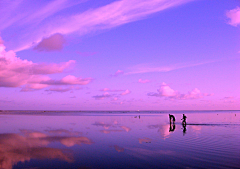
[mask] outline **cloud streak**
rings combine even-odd
[[[141,0],[125,0],[115,1],[104,6],[93,9],[88,9],[83,12],[76,13],[72,12],[70,7],[84,1],[77,2],[64,0],[56,0],[40,7],[35,6],[32,2],[27,5],[25,3],[15,3],[11,4],[3,2],[6,9],[1,9],[0,13],[6,13],[6,16],[0,20],[0,31],[2,31],[9,27],[17,26],[28,28],[23,31],[20,30],[16,43],[11,47],[16,51],[26,49],[32,47],[32,43],[38,44],[42,39],[44,37],[49,37],[57,33],[60,33],[64,35],[73,33],[77,33],[79,36],[100,30],[109,29],[131,22],[142,19],[154,13],[173,7],[186,3],[193,0],[147,0],[149,1]],[[64,16],[59,12],[64,9],[68,11],[68,15]],[[13,16],[8,10],[15,10],[18,16]],[[25,5],[24,12],[21,11]]]
[[[117,89],[113,89],[106,88],[99,90],[102,91],[107,92],[105,91],[110,92],[122,92],[126,90]]]
[[[67,76],[63,78],[60,80],[51,80],[39,82],[42,84],[55,85],[85,85],[91,82],[92,80],[92,78],[84,78],[76,77],[72,75],[67,75]]]
[[[131,93],[131,91],[127,89],[128,90],[112,90],[108,88],[105,88],[100,90],[100,91],[105,92],[103,94],[99,95],[91,96],[97,100],[102,100],[108,98],[112,98],[112,101],[114,101],[118,100],[120,96],[123,96]],[[111,94],[108,93],[111,92]],[[120,92],[122,93],[119,93]]]
[[[145,79],[146,80],[140,79],[137,81],[140,83],[149,83],[150,81],[151,80]]]
[[[92,96],[94,98],[97,100],[103,100],[103,99],[112,97],[112,95],[111,95],[107,92],[104,93],[104,94]]]
[[[78,90],[81,88],[77,87],[75,87],[71,86],[66,88],[60,87],[53,87],[45,90],[45,91],[50,92],[58,92],[62,93],[74,90]]]
[[[124,74],[124,71],[120,70],[118,70],[112,75],[110,76],[115,76],[116,77],[120,75]]]
[[[131,70],[127,72],[126,71],[125,75],[140,74],[145,73],[162,72],[167,72],[184,68],[193,67],[215,62],[217,61],[207,61],[209,62],[193,63],[182,63],[166,66],[153,66],[149,64],[141,64],[128,68]],[[141,81],[139,78],[139,82],[142,83],[144,83],[143,82],[142,78]]]

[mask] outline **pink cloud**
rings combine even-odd
[[[111,89],[107,88],[103,88],[105,89],[101,89],[100,91],[109,91]]]
[[[110,76],[116,76],[114,77],[124,74],[124,71],[120,70],[118,70],[112,75]]]
[[[78,78],[72,75],[69,75],[60,80],[61,83],[64,84],[79,85],[85,85],[91,82],[92,80],[92,78],[86,78],[82,79],[84,78],[79,78],[78,76]]]
[[[151,80],[145,79],[146,80],[140,79],[137,81],[140,83],[149,83],[150,81]]]
[[[202,97],[202,94],[199,89],[196,88],[194,89],[188,93],[189,94],[184,95],[183,99],[197,99]]]
[[[173,99],[183,99],[181,100],[188,99],[198,99],[203,97],[204,96],[211,96],[212,94],[201,93],[199,89],[196,88],[186,94],[181,94],[180,92],[176,91],[171,88],[165,83],[163,82],[160,88],[160,89],[156,90],[159,92],[157,93],[149,93],[146,95],[150,96],[163,97]]]
[[[102,100],[106,98],[112,98],[111,102],[112,101],[117,101],[121,96],[126,95],[132,92],[127,89],[128,90],[112,90],[108,88],[104,88],[104,89],[99,90],[105,92],[104,94],[98,95],[93,96],[93,98],[95,98],[97,100]],[[113,93],[116,92],[122,92],[121,94],[117,93]],[[114,92],[110,94],[109,93],[109,92]]]
[[[238,26],[240,23],[240,7],[237,7],[237,8],[227,11],[226,15],[230,20],[228,23],[233,26]]]
[[[32,73],[37,74],[50,74],[61,73],[65,70],[71,67],[75,64],[76,61],[72,60],[68,60],[70,61],[58,64],[52,63],[54,64],[49,64],[43,63],[39,64],[35,64],[33,68],[32,66]]]
[[[69,75],[65,77],[60,80],[54,80],[52,79],[44,81],[38,82],[42,84],[53,85],[85,85],[91,82],[92,80],[92,78],[84,78],[76,77],[72,75]]]
[[[158,91],[161,96],[164,96],[169,97],[178,95],[178,92],[173,90],[173,89],[170,88],[167,84],[163,82],[160,89]]]
[[[111,97],[113,95],[111,95],[107,92],[101,95],[96,95],[92,97],[95,98],[97,100],[103,100],[103,99]]]
[[[117,101],[118,99],[118,97],[115,97],[111,100],[113,101]]]
[[[4,42],[0,36],[0,44],[3,44]]]
[[[65,88],[61,87],[53,87],[55,88],[50,88],[45,90],[45,91],[52,92],[60,92],[61,93],[71,91],[75,89],[75,90],[80,88],[69,87]]]
[[[38,84],[31,84],[33,85],[28,85],[24,86],[21,90],[21,92],[25,92],[38,90],[41,89],[48,87],[48,85]]]
[[[5,46],[2,44],[0,44],[0,87],[19,87],[24,86],[23,91],[29,91],[35,89],[40,89],[48,87],[50,85],[86,85],[93,79],[89,78],[81,78],[70,75],[65,77],[60,80],[53,80],[46,75],[60,73],[72,66],[75,62],[74,60],[70,60],[70,61],[58,64],[54,63],[50,64],[44,63],[34,63],[31,61],[21,59],[16,56],[15,52],[11,51],[5,51]]]
[[[120,94],[122,95],[126,95],[131,93],[131,91],[129,91],[128,89],[126,90],[122,93]]]
[[[63,46],[66,42],[64,38],[60,33],[55,33],[57,34],[54,34],[47,38],[43,38],[42,41],[39,42],[37,46],[34,47],[34,50],[43,51],[58,51],[64,48],[63,47]]]
[[[103,88],[105,89],[101,89],[100,91],[104,91],[113,92],[122,92],[126,90],[115,89]]]
[[[203,93],[203,96],[213,96],[215,94],[213,93]]]
[[[231,97],[233,96],[230,96],[226,97],[222,98],[224,99],[220,99],[224,101],[224,103],[234,103],[238,101],[237,98]]]

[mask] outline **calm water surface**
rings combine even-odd
[[[187,119],[187,124],[186,128],[182,127],[181,120],[183,112],[130,112],[126,113],[116,112],[111,113],[107,112],[48,112],[44,113],[28,112],[2,112],[0,115],[0,168],[6,169],[29,168],[240,168],[240,111],[189,112],[185,112]],[[168,114],[173,114],[176,118],[175,126],[170,126]]]

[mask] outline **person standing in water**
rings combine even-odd
[[[183,126],[186,126],[186,120],[187,116],[186,118],[185,114],[183,114],[183,118],[180,120],[183,120],[182,123]]]
[[[180,120],[184,120],[182,121],[183,133],[183,137],[186,133],[186,120],[187,116],[186,118],[185,114],[183,114],[183,118]]]
[[[175,117],[173,115],[169,114],[169,118],[170,124],[169,132],[173,132],[175,129]]]

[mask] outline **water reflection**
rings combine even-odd
[[[144,137],[146,138],[140,138],[138,139],[140,144],[144,143],[142,142],[147,143],[151,143],[152,139],[148,138]]]
[[[124,152],[124,148],[116,145],[113,146],[117,152]]]
[[[71,162],[73,161],[71,154],[67,153],[62,150],[54,148],[49,148],[45,147],[48,143],[48,141],[42,141],[39,139],[29,137],[25,137],[17,134],[1,134],[0,137],[0,168],[7,169],[11,169],[13,165],[14,165],[21,161],[21,162],[28,161],[31,159],[59,159],[64,161]]]
[[[173,113],[176,119],[176,123],[169,123],[169,113],[156,115],[150,114],[141,114],[141,119],[139,114],[129,115],[109,115],[55,116],[0,116],[0,148],[0,168],[41,168],[79,168],[83,167],[90,168],[126,168],[126,166],[131,166],[131,168],[220,168],[217,166],[225,166],[225,168],[237,168],[239,165],[239,155],[240,149],[238,140],[240,139],[239,126],[240,122],[239,115],[207,114],[197,116],[188,112],[188,122],[185,126],[181,123],[182,113]],[[205,119],[205,117],[215,117],[219,118],[217,122],[213,120]],[[221,121],[228,125],[227,126],[221,125]],[[50,162],[53,166],[47,166]],[[23,128],[26,130],[18,130]],[[184,152],[184,157],[181,153]]]
[[[186,129],[186,124],[182,124],[183,130],[183,137],[185,135],[187,130]]]
[[[124,126],[120,126],[121,128],[127,132],[128,132],[132,129],[131,128]]]
[[[128,126],[119,125],[117,121],[116,120],[112,123],[114,124],[111,124],[103,122],[96,122],[92,124],[92,125],[100,127],[103,127],[104,129],[105,130],[100,130],[100,132],[107,134],[109,134],[111,132],[120,132],[124,131],[128,132],[131,131],[131,128],[127,127]],[[115,129],[117,128],[122,128],[120,129]]]
[[[50,134],[58,135],[62,135],[75,136],[80,135],[83,133],[81,132],[75,131],[63,129],[57,129],[55,130],[44,130],[44,131],[49,133]]]
[[[175,129],[175,124],[171,124],[170,122],[169,132],[173,132]]]
[[[19,134],[12,133],[8,134],[0,134],[0,169],[10,169],[19,162],[23,162],[28,161],[31,159],[37,159],[41,160],[46,159],[57,159],[68,162],[73,162],[73,156],[71,152],[64,149],[64,150],[57,148],[51,148],[47,147],[50,143],[55,142],[59,142],[67,147],[70,147],[77,144],[92,144],[92,141],[86,137],[78,137],[56,136],[50,136],[46,134],[39,132],[32,132],[25,130],[21,130],[23,131]]]
[[[159,124],[155,125],[148,125],[148,128],[151,129],[159,129],[156,131],[158,131],[163,139],[169,138],[170,136],[169,128],[168,124]],[[170,126],[171,128],[171,125]]]
[[[108,133],[115,132],[123,132],[123,130],[100,130],[101,133],[110,134]]]

